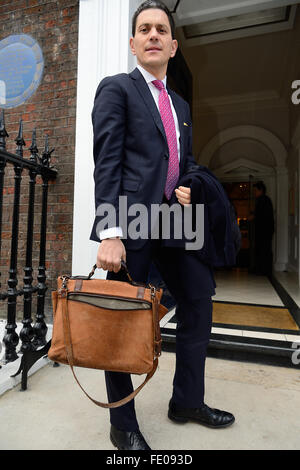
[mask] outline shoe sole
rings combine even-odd
[[[228,427],[234,423],[235,422],[235,418],[233,418],[233,420],[226,424],[216,425],[211,425],[207,423],[202,422],[196,419],[183,417],[178,416],[174,416],[169,410],[168,414],[168,418],[173,421],[179,424],[183,424],[189,422],[187,421],[195,422],[198,424],[200,424],[210,428],[216,429],[220,428],[224,428]]]

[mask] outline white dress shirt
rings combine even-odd
[[[139,69],[143,76],[151,92],[158,109],[159,111],[159,99],[160,91],[152,82],[152,81],[157,80],[154,76],[147,71],[141,66],[137,64],[137,68]],[[175,124],[177,143],[178,157],[180,162],[180,133],[178,120],[176,112],[172,102],[171,96],[168,93],[169,101],[170,99],[171,108]],[[162,81],[167,91],[166,85],[167,77],[166,75]]]
[[[137,65],[137,67],[143,76],[150,90],[159,111],[159,100],[160,90],[151,82],[157,79],[140,65]],[[122,227],[114,227],[101,231],[99,235],[100,240],[116,237],[123,237]],[[169,101],[170,99],[171,108],[174,120],[176,132],[177,142],[178,157],[180,162],[180,133],[178,120],[176,112],[172,102],[171,96],[168,93]],[[166,75],[162,81],[167,91],[166,84],[167,78]]]

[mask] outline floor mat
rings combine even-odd
[[[273,307],[256,305],[240,304],[225,302],[213,301],[213,323],[217,323],[255,327],[259,327],[299,331],[299,327],[295,321],[287,308],[281,307]]]

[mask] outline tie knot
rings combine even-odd
[[[159,80],[156,80],[152,81],[152,82],[156,88],[158,88],[160,91],[164,89],[165,88],[164,85],[163,81]]]

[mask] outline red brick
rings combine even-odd
[[[22,116],[22,120],[25,121],[31,121],[32,119],[32,115],[29,113],[24,114]]]
[[[7,232],[3,231],[2,234],[2,239],[11,239],[11,232]]]
[[[68,24],[72,22],[72,18],[68,17],[65,17],[63,20],[63,24]]]
[[[14,109],[6,110],[6,123],[9,136],[6,148],[14,154],[16,146],[14,140],[17,135],[20,117],[23,117],[25,144],[24,157],[29,159],[32,129],[37,127],[37,144],[41,155],[44,148],[44,137],[46,133],[50,136],[49,143],[50,148],[56,147],[51,163],[58,168],[58,181],[50,181],[48,190],[47,261],[48,288],[55,287],[57,275],[71,270],[72,248],[73,195],[74,189],[74,153],[77,73],[78,6],[79,2],[75,0],[4,0],[5,6],[0,0],[0,40],[11,34],[27,33],[32,35],[39,43],[43,51],[45,68],[41,84],[33,96],[24,104]],[[12,167],[6,169],[5,180],[3,226],[1,258],[2,275],[1,282],[5,282],[3,278],[7,276],[10,256],[10,243],[12,219],[12,207],[14,195],[14,172]],[[22,280],[25,254],[26,229],[20,230],[26,226],[28,195],[28,175],[24,169],[22,181],[20,213],[20,229],[18,263],[20,279]],[[42,178],[38,176],[36,184],[36,198],[34,228],[33,261],[36,276],[39,263],[39,250],[42,192]],[[46,294],[46,305],[51,306],[49,290]],[[17,299],[22,308],[22,299]],[[60,260],[56,255],[60,252]]]
[[[29,8],[26,8],[26,10],[25,14],[27,17],[30,16],[34,16],[32,15],[39,14],[41,11],[42,6],[41,8],[39,5],[35,5],[37,6],[33,6]],[[25,6],[27,6],[26,4]]]
[[[51,20],[45,23],[45,27],[46,29],[51,28],[52,28],[56,25],[56,21],[55,20]]]
[[[32,31],[32,25],[26,25],[28,26],[24,26],[23,29],[23,33],[31,33]]]

